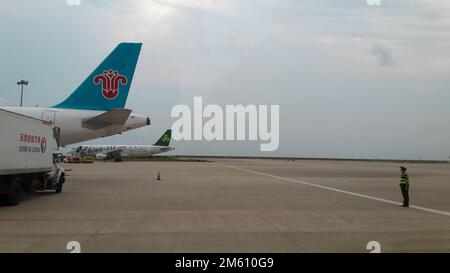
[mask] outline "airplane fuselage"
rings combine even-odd
[[[167,146],[143,145],[82,145],[81,148],[82,148],[81,152],[84,156],[88,156],[97,157],[99,155],[106,154],[113,151],[120,151],[120,156],[143,157],[151,156],[153,155],[169,151],[175,148]]]
[[[85,110],[52,108],[13,107],[0,107],[2,109],[50,122],[61,129],[60,140],[60,145],[64,146],[89,140],[102,137],[110,136],[145,126],[150,124],[150,119],[147,117],[142,115],[131,113],[125,123],[120,125],[114,124],[97,129],[87,128],[83,126],[83,122],[106,112],[107,111]]]

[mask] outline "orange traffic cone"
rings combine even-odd
[[[159,171],[157,175],[157,180],[161,180],[160,173]]]

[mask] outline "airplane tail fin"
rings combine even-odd
[[[108,110],[120,108],[124,108],[129,92],[142,44],[140,43],[120,43],[112,52],[85,80],[68,98],[59,104],[54,106],[54,108],[73,109],[98,110]]]
[[[168,129],[154,145],[155,146],[169,146],[171,138],[171,129]]]

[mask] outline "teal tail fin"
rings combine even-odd
[[[108,110],[120,108],[124,108],[129,92],[142,44],[140,43],[121,43],[111,53],[86,79],[66,100],[59,104],[54,106],[54,108],[73,109],[98,110]]]
[[[155,146],[169,146],[171,138],[171,129],[168,129],[154,145]]]

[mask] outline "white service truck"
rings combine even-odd
[[[59,128],[45,121],[18,114],[0,109],[0,203],[11,205],[16,205],[20,203],[23,193],[33,194],[37,191],[54,190],[58,193],[60,193],[65,180],[64,170],[58,166],[53,158],[53,152],[58,149],[59,144]]]

